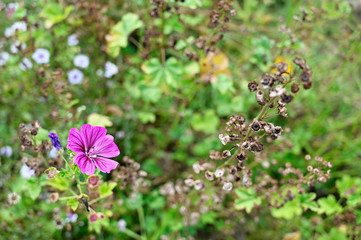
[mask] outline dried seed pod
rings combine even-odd
[[[297,83],[293,83],[291,87],[291,92],[293,93],[297,93],[299,91],[299,87]]]
[[[257,90],[258,85],[254,80],[252,83],[251,81],[248,85],[248,87],[249,91],[253,92]]]
[[[208,170],[205,172],[205,178],[210,181],[213,181],[214,180],[214,176],[213,172],[212,172]]]
[[[267,73],[263,75],[261,80],[261,84],[262,84],[264,88],[269,88],[273,86],[275,82],[275,78],[271,75]]]
[[[261,125],[260,125],[258,120],[256,118],[253,122],[251,127],[253,131],[257,131],[256,132],[261,130]]]
[[[247,160],[247,156],[246,152],[241,152],[238,156],[237,154],[237,159],[240,161],[246,161]]]
[[[249,143],[246,141],[242,143],[241,146],[242,149],[248,149],[249,147]]]

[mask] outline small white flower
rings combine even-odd
[[[57,157],[57,151],[55,147],[54,147],[50,150],[49,155],[49,157],[53,159]]]
[[[86,68],[89,66],[89,59],[86,55],[80,54],[75,57],[73,62],[76,67],[77,65],[77,67],[85,69]]]
[[[20,49],[21,50],[24,50],[26,48],[26,44],[25,43],[21,43],[21,42],[17,40],[16,42],[15,40],[15,42],[11,44],[10,48],[10,52],[14,54],[18,53]]]
[[[35,175],[35,170],[30,168],[25,164],[23,164],[22,169],[21,167],[20,173],[23,178],[28,179]]]
[[[75,34],[73,34],[69,36],[67,40],[68,45],[71,46],[76,46],[79,42],[77,38],[77,35]]]
[[[124,232],[126,228],[127,223],[126,222],[124,219],[120,219],[118,222],[118,228],[120,232]]]
[[[5,65],[8,60],[10,56],[9,53],[5,52],[1,52],[3,53],[0,53],[0,66],[1,66]]]
[[[8,157],[11,157],[12,153],[12,147],[10,146],[5,146],[1,148],[0,149],[0,155]]]
[[[20,22],[16,22],[10,27],[5,29],[4,35],[7,37],[11,37],[16,31],[26,31],[27,29],[26,23],[22,21],[18,21]]]
[[[108,61],[105,64],[105,71],[104,75],[106,78],[110,78],[114,75],[118,73],[118,67],[114,64]]]
[[[19,63],[19,65],[20,69],[24,71],[28,69],[30,69],[34,66],[33,65],[30,59],[29,59],[25,57],[26,58],[23,58],[22,62]]]
[[[69,83],[74,85],[81,84],[83,79],[84,75],[81,71],[77,69],[74,69],[68,72],[68,81],[71,82]]]
[[[5,37],[11,37],[13,35],[14,31],[11,27],[9,27],[5,29],[4,33]]]
[[[44,64],[49,63],[50,54],[48,50],[47,49],[39,48],[32,54],[32,56],[33,60],[38,64]]]

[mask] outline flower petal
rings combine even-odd
[[[68,142],[67,148],[77,153],[85,152],[84,151],[85,147],[80,133],[78,129],[74,128],[72,128],[69,133]]]
[[[73,160],[74,160],[74,163],[77,164],[81,171],[81,172],[86,174],[90,176],[94,174],[95,170],[95,166],[94,162],[90,159],[84,154],[82,153],[80,153],[76,155]]]
[[[81,133],[82,139],[84,143],[85,147],[85,151],[88,152],[93,147],[95,142],[100,138],[106,135],[107,130],[103,127],[95,126],[93,126],[89,124],[84,124],[81,128]]]
[[[103,172],[110,173],[111,170],[115,169],[118,165],[119,163],[113,160],[107,158],[97,157],[93,159],[96,166],[99,170]]]
[[[117,146],[114,142],[114,138],[110,135],[106,135],[98,140],[94,145],[94,148],[92,152],[93,155],[96,155],[109,158],[118,156],[120,153],[120,152]]]

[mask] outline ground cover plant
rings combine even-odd
[[[359,1],[328,0],[324,1],[240,0],[212,0],[86,1],[27,0],[18,2],[0,1],[0,169],[0,239],[137,239],[141,240],[202,239],[361,239],[360,123],[361,115],[361,5]]]

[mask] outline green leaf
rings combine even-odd
[[[60,22],[66,19],[69,15],[73,8],[72,4],[64,8],[63,10],[62,5],[54,2],[50,2],[45,5],[43,9],[40,13],[40,16],[45,18],[45,27],[49,29],[50,28],[55,24]]]
[[[156,119],[156,117],[153,113],[149,112],[138,112],[137,115],[140,120],[143,124],[150,123],[154,123]]]
[[[110,34],[106,36],[107,44],[107,52],[110,56],[114,57],[118,56],[120,52],[120,48],[125,48],[128,44],[128,36],[135,30],[143,26],[142,22],[139,18],[137,14],[131,13],[126,13],[122,18],[122,20],[113,26],[110,31]]]
[[[320,236],[319,240],[346,240],[348,239],[346,233],[344,232],[342,232],[335,228],[332,228],[329,234],[324,234]]]
[[[102,198],[109,196],[112,194],[112,190],[116,187],[117,183],[113,182],[109,183],[108,182],[104,182],[103,184],[99,186],[99,191],[101,199]]]
[[[237,189],[236,192],[237,198],[235,202],[235,208],[239,210],[241,210],[245,209],[247,213],[250,213],[255,205],[260,205],[261,203],[261,198],[259,197],[257,197],[255,189],[251,188],[246,189],[244,188],[240,188],[242,189]]]
[[[41,143],[44,139],[45,140],[49,141],[51,139],[47,136],[49,135],[49,131],[41,127],[40,127],[36,136],[35,137],[37,144]]]
[[[337,202],[334,196],[335,195],[330,195],[326,198],[322,198],[317,201],[320,207],[318,211],[319,214],[325,213],[326,215],[330,215],[332,214],[341,212],[342,208],[340,204],[338,203]]]
[[[162,64],[159,59],[155,58],[153,58],[147,61],[142,64],[141,68],[143,72],[149,75],[150,82],[152,85],[156,85],[158,86],[162,83],[164,83],[170,86],[177,87],[178,83],[181,79],[181,77],[183,70],[182,66],[175,58],[171,57],[171,58],[167,59],[164,66],[162,66]]]
[[[336,181],[336,186],[341,196],[345,198],[352,198],[352,195],[357,194],[355,195],[360,195],[361,191],[361,179],[357,178],[352,178],[348,175],[345,175],[342,177],[343,178]]]
[[[48,185],[52,186],[52,187],[61,191],[64,191],[68,189],[69,183],[67,179],[65,178],[63,178],[58,175],[57,174],[54,178],[48,181]]]
[[[212,87],[214,88],[222,94],[230,93],[234,93],[235,91],[234,87],[233,86],[233,82],[231,78],[228,75],[224,74],[220,74],[217,76],[218,80],[219,81],[216,81],[212,82]]]
[[[201,221],[204,223],[209,224],[213,224],[215,221],[217,217],[217,213],[212,211],[209,211],[201,215]]]
[[[106,217],[105,219],[97,219],[97,221],[95,222],[88,222],[89,225],[88,226],[89,231],[94,231],[98,234],[102,233],[101,232],[102,227],[109,227],[109,218]]]
[[[316,194],[314,193],[304,193],[298,196],[298,197],[300,200],[301,205],[305,211],[306,210],[309,209],[313,211],[317,211],[318,210],[318,206],[315,201],[312,201],[316,198]]]
[[[289,201],[280,208],[272,208],[271,211],[272,216],[278,218],[291,219],[302,214],[302,209],[300,205],[300,201],[299,198],[296,198],[291,201]]]
[[[219,125],[220,121],[214,110],[210,109],[209,109],[202,115],[198,113],[194,114],[191,120],[191,125],[194,129],[198,131],[202,131],[206,133],[214,133],[217,129]]]
[[[38,198],[38,197],[41,192],[41,185],[39,184],[37,179],[29,179],[26,190],[27,194],[31,197],[30,198],[34,200]]]
[[[78,209],[79,203],[78,199],[72,198],[73,199],[69,199],[66,204],[67,206],[71,206],[69,207],[74,211],[76,211],[77,207]]]
[[[26,8],[22,6],[19,6],[16,10],[12,16],[12,18],[17,19],[21,19],[26,16]]]
[[[148,103],[150,102],[155,103],[159,101],[161,97],[162,93],[162,90],[157,87],[148,87],[142,90],[142,97],[144,101]]]

